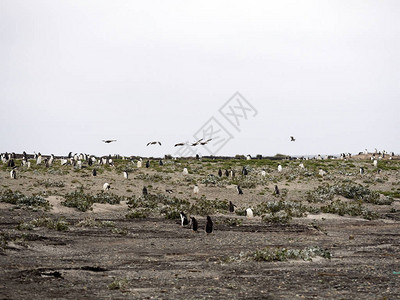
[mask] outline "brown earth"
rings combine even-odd
[[[274,201],[273,188],[276,183],[285,193],[284,200],[307,202],[305,194],[322,184],[346,180],[364,185],[375,191],[399,191],[400,185],[399,163],[395,162],[378,174],[369,161],[350,161],[345,164],[334,161],[317,162],[329,171],[325,177],[318,176],[318,166],[304,164],[311,175],[304,176],[297,169],[298,162],[289,162],[281,174],[276,171],[277,162],[257,163],[235,160],[231,165],[239,171],[246,164],[252,167],[250,174],[258,184],[253,188],[244,188],[244,195],[238,195],[234,185],[229,184],[221,186],[201,183],[208,174],[216,174],[223,162],[169,161],[163,167],[137,168],[133,163],[129,179],[124,179],[118,167],[106,168],[94,178],[90,167],[75,171],[72,166],[47,168],[35,166],[31,169],[17,168],[17,179],[10,179],[9,169],[3,166],[0,172],[1,183],[0,192],[9,189],[29,195],[41,192],[53,206],[49,211],[24,208],[18,209],[13,205],[0,202],[0,231],[7,243],[0,250],[0,299],[209,299],[396,299],[400,298],[400,249],[400,202],[396,197],[391,205],[366,204],[367,208],[379,214],[379,218],[374,220],[331,214],[309,214],[305,217],[292,219],[289,224],[263,222],[259,216],[252,218],[221,212],[211,216],[215,224],[213,234],[204,233],[205,216],[197,216],[200,229],[197,233],[179,224],[179,220],[169,220],[159,215],[141,219],[127,219],[128,204],[124,201],[116,205],[94,203],[93,210],[84,212],[61,205],[65,194],[83,186],[88,193],[98,193],[106,181],[111,184],[111,193],[123,196],[140,195],[143,186],[148,186],[150,193],[165,193],[165,189],[172,189],[174,196],[194,202],[203,195],[208,199],[228,199],[241,208],[253,207],[264,201]],[[241,253],[247,253],[266,247],[301,249],[308,247],[319,247],[328,251],[333,256],[329,259],[315,256],[312,261],[296,260],[266,262],[239,258]],[[70,224],[68,230],[59,231],[43,227],[36,227],[31,230],[18,230],[17,225],[44,216],[56,220],[62,216]],[[113,221],[113,227],[77,226],[84,220]],[[224,222],[229,217],[243,221],[238,227]],[[160,181],[143,179],[146,174],[163,176]],[[45,182],[63,182],[63,187],[46,187]],[[192,195],[193,183],[199,183],[200,195]],[[364,176],[358,174],[359,165],[367,168]],[[267,170],[267,176],[263,179],[259,174],[262,168]],[[189,175],[181,175],[184,166],[189,167]]]

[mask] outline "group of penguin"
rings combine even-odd
[[[181,226],[184,227],[190,225],[194,233],[198,231],[198,222],[196,218],[195,217],[191,217],[191,222],[183,211],[180,214],[181,222]],[[212,233],[213,229],[213,222],[210,216],[207,216],[207,220],[205,228],[205,232],[208,234]]]
[[[197,232],[199,227],[197,219],[194,217],[190,217],[190,222],[188,218],[186,215],[182,210],[180,213],[181,223],[181,227],[189,226],[192,228],[193,232]],[[206,216],[207,219],[205,228],[205,232],[208,234],[212,233],[213,229],[213,222],[210,216]],[[230,200],[229,205],[229,210],[232,214],[233,213],[236,206],[237,205],[233,204]]]

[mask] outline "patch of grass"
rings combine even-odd
[[[332,255],[327,249],[323,249],[319,247],[308,247],[301,249],[294,249],[271,247],[265,247],[267,248],[260,249],[253,251],[245,253],[241,253],[238,257],[229,257],[226,261],[228,262],[242,260],[252,260],[260,262],[269,262],[280,261],[297,260],[312,261],[312,259],[318,256],[326,259],[330,259]]]
[[[13,191],[9,189],[4,191],[0,194],[0,202],[3,202],[13,204],[17,206],[17,208],[25,207],[34,208],[42,208],[45,210],[49,210],[51,206],[49,202],[45,199],[42,197],[38,195],[26,196],[20,192],[18,191],[13,192]]]
[[[324,202],[332,200],[335,195],[340,195],[344,197],[349,199],[360,200],[367,203],[380,204],[379,200],[380,196],[378,192],[371,191],[366,187],[362,185],[349,183],[344,183],[340,184],[328,185],[330,184],[319,186],[316,190],[307,192],[306,198],[308,202]]]
[[[93,203],[97,203],[119,204],[125,198],[111,193],[106,193],[102,192],[95,195],[87,194],[84,192],[82,187],[75,191],[64,196],[65,200],[60,203],[67,207],[74,207],[80,211],[84,212],[88,210],[92,210]]]
[[[374,212],[373,212],[362,206],[360,202],[356,203],[352,203],[344,202],[337,200],[321,207],[320,210],[325,213],[328,213],[337,214],[341,216],[347,215],[354,216],[360,216],[366,219],[371,220],[376,219],[380,216]]]
[[[43,227],[50,229],[53,229],[59,231],[63,231],[68,230],[69,226],[69,223],[63,217],[59,218],[56,220],[54,220],[48,217],[39,217],[27,222],[23,222],[18,225],[16,229],[23,230],[33,230],[34,228]]]
[[[125,278],[121,278],[123,279],[116,279],[111,283],[108,285],[108,289],[111,290],[120,290],[124,288],[125,288],[128,283],[128,280]]]

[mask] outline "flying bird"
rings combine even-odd
[[[213,139],[209,139],[207,140],[199,143],[202,145],[205,145]]]
[[[184,142],[180,143],[177,143],[173,146],[175,147],[179,146],[183,146],[187,143],[182,143]]]
[[[118,140],[102,140],[104,143],[108,143],[115,142]]]
[[[297,140],[292,136],[290,136],[291,141],[295,142],[293,141]]]
[[[153,142],[146,143],[148,144],[146,146],[158,144],[161,146],[162,145],[161,142],[157,141],[153,141]]]
[[[191,144],[191,146],[196,146],[200,144],[200,143],[203,139],[202,137],[201,139]]]

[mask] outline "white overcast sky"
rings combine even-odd
[[[193,136],[213,115],[234,137],[216,154],[220,155],[253,154],[273,155],[280,153],[292,155],[354,153],[368,149],[400,152],[400,1],[277,1],[77,1],[34,1],[0,0],[0,115],[2,123],[0,134],[0,151],[64,155],[71,151],[100,155],[109,154],[156,156],[175,153],[174,143],[196,140]],[[257,115],[241,123],[239,133],[217,111],[238,90],[257,111]],[[147,141],[160,140],[164,145],[146,147]],[[101,139],[117,139],[116,143],[104,144]],[[209,153],[199,146],[198,150],[205,156]],[[291,135],[297,139],[290,143]]]

